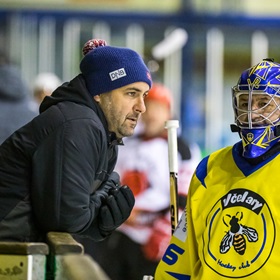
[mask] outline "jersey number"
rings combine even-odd
[[[165,253],[162,259],[163,261],[169,265],[172,265],[176,263],[178,259],[178,255],[182,255],[184,252],[184,250],[176,245],[174,244],[170,244]]]

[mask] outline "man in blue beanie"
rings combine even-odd
[[[109,46],[102,40],[91,40],[85,44],[83,51],[84,55],[80,65],[81,73],[69,82],[63,84],[55,90],[51,96],[46,96],[40,106],[40,115],[11,135],[0,147],[0,241],[43,241],[48,231],[61,231],[88,237],[96,241],[102,240],[108,236],[128,218],[134,205],[134,197],[129,187],[120,185],[118,173],[114,172],[118,150],[118,145],[122,145],[122,138],[133,134],[135,127],[140,116],[146,110],[144,100],[152,84],[150,73],[139,54],[130,49]]]

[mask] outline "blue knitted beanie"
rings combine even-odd
[[[152,83],[151,74],[140,55],[136,52],[128,48],[115,47],[111,46],[107,46],[105,40],[96,39],[92,39],[85,44],[83,50],[84,57],[80,64],[80,69],[86,81],[86,85],[89,91],[92,96],[98,95],[136,82],[144,82],[148,84],[151,89]]]

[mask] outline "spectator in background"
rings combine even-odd
[[[20,71],[18,67],[10,62],[4,52],[0,52],[0,145],[7,138],[15,131],[38,115],[38,108],[35,103],[32,99],[32,93],[24,80],[22,79]]]
[[[55,89],[62,84],[62,82],[58,76],[53,73],[49,72],[45,72],[38,74],[36,78],[33,85],[33,93],[35,101],[39,104],[42,102],[45,96],[50,96]]]
[[[161,83],[154,83],[145,101],[146,111],[141,118],[141,128],[137,135],[125,141],[125,145],[120,150],[116,168],[120,175],[121,182],[130,186],[135,196],[135,206],[129,219],[107,240],[96,245],[92,250],[95,258],[111,278],[115,280],[140,280],[145,275],[149,274],[153,275],[156,267],[166,248],[171,234],[171,227],[169,207],[170,203],[170,188],[168,158],[167,130],[165,128],[165,122],[171,118],[171,111],[172,95],[169,89]],[[189,183],[196,166],[201,159],[200,148],[195,144],[188,144],[182,138],[178,136],[178,164],[179,168],[178,179],[179,208],[184,209]]]

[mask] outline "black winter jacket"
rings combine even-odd
[[[36,117],[29,123],[18,130],[0,146],[0,240],[23,241],[42,241],[48,231],[61,231],[82,234],[96,240],[101,239],[95,219],[95,210],[94,203],[92,198],[96,189],[105,181],[112,172],[115,166],[117,157],[117,144],[122,143],[115,138],[115,134],[108,132],[107,123],[103,113],[97,104],[89,94],[83,76],[79,75],[71,81],[60,86],[50,97],[46,97],[40,107],[40,115]]]

